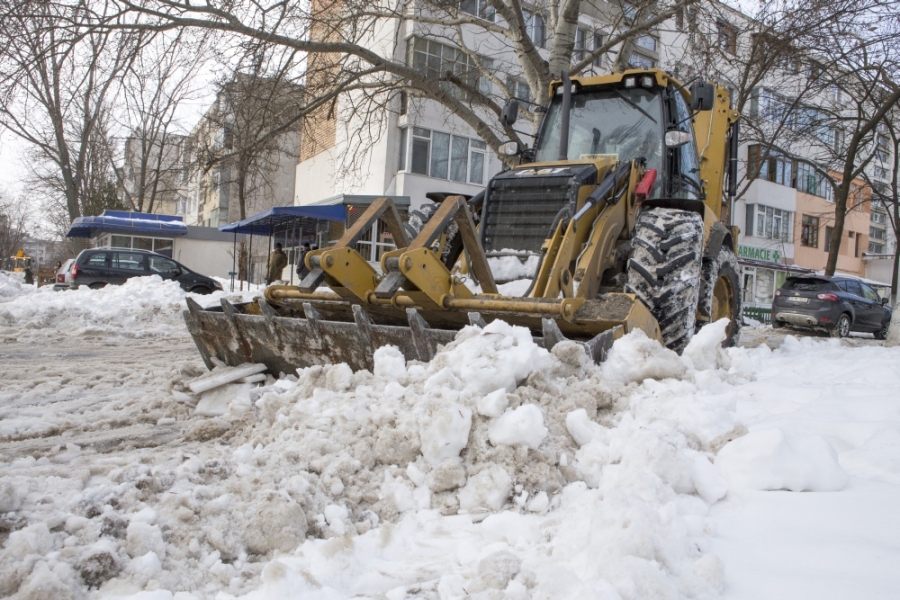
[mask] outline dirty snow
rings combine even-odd
[[[195,395],[189,385],[205,372],[180,319],[181,298],[162,281],[144,281],[132,292],[158,315],[151,325],[118,296],[126,286],[91,292],[91,302],[69,291],[60,305],[31,294],[35,308],[14,301],[0,305],[0,328],[5,338],[0,378],[0,595],[16,598],[124,598],[145,600],[321,598],[595,598],[600,599],[813,597],[803,591],[815,586],[821,598],[891,598],[900,581],[895,570],[899,529],[894,515],[900,474],[897,360],[900,350],[788,336],[755,348],[718,349],[722,324],[699,335],[681,358],[636,332],[618,341],[604,366],[592,365],[575,344],[560,344],[551,353],[535,346],[527,332],[503,323],[467,328],[429,363],[407,362],[391,347],[377,351],[374,372],[353,372],[345,365],[307,368],[280,380],[229,383]],[[102,305],[115,304],[142,339],[123,338]],[[834,489],[815,493],[765,490]]]

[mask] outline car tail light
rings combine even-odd
[[[781,290],[779,289],[775,291],[775,296],[781,296],[782,294]]]
[[[832,320],[828,317],[820,317],[819,320],[820,322],[825,323],[830,323],[831,321]]]
[[[58,274],[56,279],[58,283],[64,283],[65,281],[65,275],[63,274]]]
[[[818,299],[826,301],[834,302],[838,302],[838,297],[835,293],[827,292],[818,294]]]
[[[71,270],[70,272],[73,279],[77,277],[78,275],[78,267],[77,263],[76,263],[72,265]]]

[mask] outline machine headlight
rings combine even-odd
[[[643,76],[641,79],[641,85],[645,88],[649,88],[653,87],[654,83],[654,78],[648,75],[649,76]]]
[[[624,86],[626,89],[630,89],[635,87],[636,85],[636,78],[634,77],[628,77],[624,79]]]
[[[520,150],[518,142],[514,141],[510,141],[503,144],[499,147],[499,151],[501,155],[508,156],[514,156],[518,155]]]
[[[688,143],[691,139],[690,133],[678,130],[666,131],[665,138],[665,143],[667,148],[676,148]]]

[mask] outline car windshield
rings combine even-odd
[[[647,158],[647,168],[661,169],[663,138],[661,102],[659,94],[642,89],[614,89],[573,94],[569,125],[568,160],[586,159],[600,155],[611,155],[616,160],[629,160],[639,157]],[[536,160],[541,162],[559,160],[562,95],[558,93],[552,100],[536,152]]]

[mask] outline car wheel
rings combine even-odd
[[[90,285],[90,289],[94,290],[98,290],[103,288],[108,284],[101,282],[97,282]]]
[[[874,332],[874,336],[876,340],[884,340],[887,338],[889,327],[890,321],[886,321],[882,327],[879,331]]]
[[[191,292],[194,293],[203,295],[207,295],[211,293],[211,291],[208,287],[202,286],[197,286],[192,289]]]
[[[847,337],[850,332],[850,328],[851,324],[849,315],[845,313],[840,315],[831,333],[832,337],[841,338]]]
[[[772,328],[775,329],[782,329],[786,326],[785,325],[784,323],[773,319],[771,323]]]

